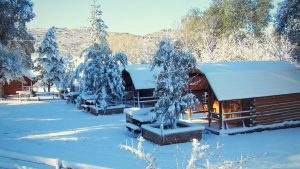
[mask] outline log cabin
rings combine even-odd
[[[3,86],[4,90],[4,95],[6,96],[11,95],[15,95],[17,91],[22,91],[31,90],[34,83],[35,83],[30,76],[23,76],[23,81],[19,81],[15,80],[10,82],[11,83],[7,83]]]
[[[156,84],[155,85],[154,75],[159,71],[155,68],[152,72],[150,69],[150,65],[148,64],[133,64],[127,66],[126,69],[122,70],[122,77],[124,81],[126,93],[126,102],[129,103],[133,104],[134,107],[141,107],[154,106],[158,98],[153,96],[155,88]]]
[[[248,128],[255,128],[255,126],[265,126],[283,123],[289,121],[295,121],[300,120],[300,69],[294,65],[284,61],[248,61],[246,62],[236,62],[214,63],[198,64],[198,70],[191,72],[192,76],[196,78],[193,85],[192,91],[206,107],[207,113],[208,127],[211,131],[216,132],[237,127]]]

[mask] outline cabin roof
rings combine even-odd
[[[126,71],[130,74],[135,90],[150,89],[154,89],[156,86],[154,78],[154,76],[157,72],[158,74],[158,69],[156,68],[152,71],[150,71],[150,64],[134,64],[126,66]]]
[[[28,70],[27,69],[24,73],[24,77],[25,76],[31,80],[35,80],[34,79],[38,74],[38,72],[32,69]]]
[[[205,75],[217,98],[220,101],[225,100],[229,100],[261,97],[288,94],[296,93],[300,93],[300,69],[294,65],[284,61],[249,61],[245,62],[234,62],[212,63],[199,64],[198,67],[201,72]]]

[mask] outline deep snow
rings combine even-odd
[[[120,149],[120,144],[131,143],[132,138],[135,146],[138,142],[134,135],[126,130],[125,118],[125,114],[101,116],[94,116],[76,109],[75,105],[69,104],[62,100],[38,101],[28,101],[10,100],[8,101],[0,101],[0,150],[3,150],[37,156],[47,157],[88,164],[114,168],[143,168],[147,165],[144,161],[126,151]],[[300,168],[300,128],[286,129],[231,136],[219,136],[212,134],[205,133],[200,143],[215,146],[218,142],[223,145],[219,153],[227,160],[239,160],[240,155],[254,157],[255,160],[247,163],[245,167],[252,168]],[[176,168],[178,159],[180,167],[186,165],[192,151],[192,144],[190,143],[162,146],[158,146],[146,140],[143,144],[145,153],[151,153],[160,168]]]

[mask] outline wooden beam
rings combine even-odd
[[[213,106],[214,98],[212,90],[210,86],[209,85],[208,92],[208,101],[207,99],[208,103],[208,108],[209,112],[208,116],[209,122],[209,127],[211,127],[212,116],[211,112],[213,111]]]
[[[137,97],[138,101],[137,99],[138,104],[138,107],[140,107],[140,100],[139,91],[137,91]]]
[[[221,101],[219,101],[219,126],[221,130],[223,127],[223,102]]]

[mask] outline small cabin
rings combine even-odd
[[[191,73],[190,77],[195,78],[191,88],[193,93],[196,95],[202,104],[202,109],[207,110],[205,119],[208,124],[208,129],[214,132],[234,128],[241,128],[254,127],[278,124],[286,124],[286,122],[300,120],[300,69],[294,65],[283,61],[250,61],[246,62],[236,62],[214,63],[199,64],[198,69]]]
[[[134,107],[147,107],[152,106],[156,103],[158,98],[154,97],[154,93],[155,87],[156,86],[154,76],[158,72],[157,68],[150,72],[150,65],[148,64],[131,64],[133,65],[128,65],[122,72],[122,77],[125,83],[125,89],[127,94],[126,97],[126,102],[130,104],[133,104]]]
[[[23,81],[19,81],[15,80],[10,82],[11,83],[7,83],[3,86],[4,88],[4,95],[6,96],[10,95],[14,95],[17,94],[17,91],[26,91],[31,90],[34,83],[34,82],[31,78],[27,76],[23,76]]]

